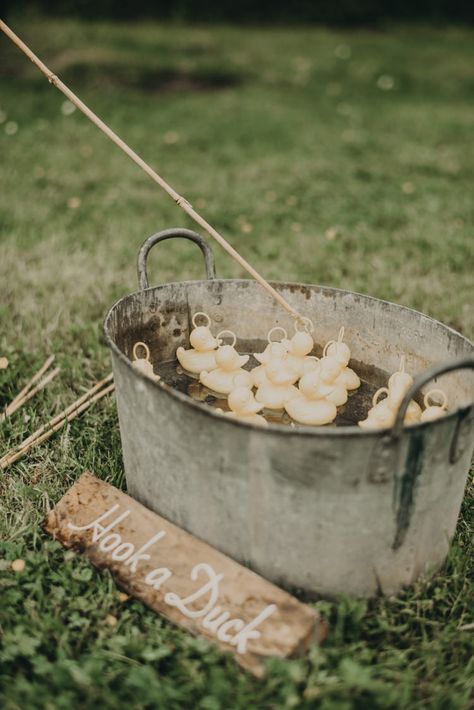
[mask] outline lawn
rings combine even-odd
[[[414,307],[474,337],[472,177],[473,173],[472,110],[474,51],[471,29],[397,26],[383,31],[333,31],[315,28],[266,29],[140,24],[85,23],[12,17],[11,24],[49,66],[207,218],[268,278],[320,283],[366,293]],[[92,708],[317,708],[344,710],[352,708],[470,708],[474,700],[473,626],[473,484],[468,487],[450,557],[440,573],[392,598],[366,602],[345,598],[315,604],[331,624],[328,640],[302,660],[270,662],[265,681],[254,680],[203,640],[191,638],[132,600],[120,597],[111,577],[49,539],[39,527],[46,512],[86,468],[118,487],[124,487],[116,409],[112,399],[103,402],[0,476],[0,706],[6,710]],[[11,361],[7,370],[0,370],[0,404],[6,404],[50,353],[56,353],[62,372],[52,385],[2,427],[1,451],[14,445],[110,370],[109,356],[102,338],[102,317],[115,299],[136,289],[135,257],[143,238],[165,227],[193,225],[161,191],[64,99],[6,39],[0,40],[0,156],[0,353]],[[193,245],[168,243],[151,256],[152,282],[201,277],[204,269]],[[218,274],[229,278],[244,274],[216,244]],[[18,558],[26,561],[24,572],[12,572],[11,561]]]

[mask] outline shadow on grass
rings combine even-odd
[[[189,68],[185,68],[171,64],[167,66],[152,66],[156,62],[127,63],[105,56],[74,53],[68,57],[61,57],[51,60],[50,64],[65,83],[97,89],[123,89],[151,93],[194,92],[219,91],[241,85],[246,78],[244,74],[213,64]],[[18,79],[35,82],[41,79],[40,75],[32,73],[30,66],[17,61],[4,61],[0,66],[0,77],[7,79]]]

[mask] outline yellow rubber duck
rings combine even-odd
[[[343,342],[344,332],[344,327],[340,328],[337,341],[333,340],[327,342],[323,351],[323,356],[333,358],[342,365],[341,372],[337,379],[337,383],[344,385],[347,390],[353,390],[358,388],[361,383],[360,379],[353,369],[348,367],[351,356],[351,351],[347,344]]]
[[[140,372],[156,382],[160,380],[160,376],[154,373],[153,366],[150,359],[150,351],[148,345],[143,342],[139,341],[134,344],[132,365],[134,369]],[[145,353],[145,357],[139,357],[138,354],[139,348],[143,349]]]
[[[288,364],[286,358],[273,358],[265,367],[266,380],[258,387],[255,397],[265,408],[278,410],[284,409],[286,403],[299,392],[294,385],[298,378],[298,373],[293,370]]]
[[[251,370],[252,381],[253,387],[258,387],[268,381],[266,376],[265,367],[272,359],[280,359],[286,357],[288,350],[288,343],[286,329],[276,326],[268,332],[267,339],[268,343],[265,349],[262,353],[254,353],[254,356],[261,364]],[[280,332],[284,335],[281,341],[272,340],[272,335],[277,332]]]
[[[338,380],[344,366],[334,358],[325,356],[316,363],[315,368],[308,371],[304,376],[309,378],[313,383],[313,387],[319,398],[326,398],[337,406],[340,406],[346,403],[348,398],[346,387]]]
[[[447,411],[447,397],[443,390],[437,389],[432,389],[424,396],[424,403],[425,409],[421,415],[421,422],[433,421],[445,415]],[[441,396],[441,404],[430,404],[430,399],[432,399],[433,395]]]
[[[309,372],[301,377],[298,387],[298,394],[289,400],[285,405],[285,410],[293,419],[299,423],[309,425],[323,425],[331,422],[337,417],[337,409],[335,404],[326,398],[320,396],[320,382],[313,372]]]
[[[264,417],[258,414],[264,406],[256,401],[251,388],[252,383],[250,373],[246,373],[238,375],[234,378],[234,383],[235,387],[228,396],[228,404],[231,410],[230,412],[226,412],[225,416],[233,418],[249,423],[267,426],[268,424]]]
[[[194,327],[190,334],[190,339],[191,349],[186,350],[182,347],[178,347],[176,352],[177,358],[182,367],[188,372],[194,374],[199,374],[204,370],[213,370],[216,366],[215,351],[219,344],[217,339],[213,337],[209,327],[211,322],[209,317],[206,313],[200,312],[196,312],[191,320]],[[206,325],[197,326],[196,321],[197,317],[204,317],[207,321]]]
[[[388,387],[382,387],[374,394],[372,402],[373,406],[369,411],[366,419],[358,422],[360,427],[367,430],[374,430],[393,426],[401,403],[405,395],[413,383],[413,377],[405,372],[405,356],[402,356],[399,371],[392,374],[388,381]],[[404,419],[404,424],[413,424],[419,422],[421,418],[421,407],[412,399],[408,406]],[[387,397],[379,402],[379,396],[386,393]]]
[[[308,354],[313,350],[314,342],[311,332],[315,329],[312,322],[309,318],[304,318],[304,330],[298,330],[298,321],[295,321],[295,333],[292,338],[288,341],[288,353],[287,357],[290,365],[298,372],[298,376],[301,378],[308,369],[314,369],[314,358]]]
[[[230,334],[233,338],[233,345],[220,345],[215,353],[216,368],[210,371],[202,371],[199,378],[200,382],[213,391],[219,394],[229,394],[235,388],[234,379],[236,375],[246,372],[241,368],[249,361],[249,355],[245,355],[241,356],[235,349],[236,337],[232,331],[225,330],[218,334],[217,338],[220,343],[220,337],[226,334]]]

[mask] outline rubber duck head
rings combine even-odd
[[[256,402],[252,392],[247,386],[238,386],[228,395],[228,403],[231,410],[238,414],[243,414],[243,415],[256,413],[263,408],[263,404]]]
[[[273,358],[281,358],[285,356],[288,351],[288,340],[284,340],[279,342],[270,342],[262,353],[254,353],[254,357],[262,364],[266,364]]]
[[[266,364],[274,357],[279,358],[283,357],[288,352],[289,342],[287,338],[287,334],[285,329],[279,326],[274,326],[268,333],[267,339],[268,343],[265,349],[262,353],[254,353],[254,357],[262,364]],[[281,333],[283,337],[280,341],[276,340],[272,340],[272,336],[276,333]]]
[[[270,354],[270,358],[283,358],[287,354],[288,350],[288,345],[289,341],[285,340],[278,342],[271,342],[269,352]]]
[[[266,365],[265,370],[268,380],[275,385],[291,385],[295,383],[298,378],[298,373],[293,370],[293,369],[284,358],[275,359],[273,359]]]
[[[402,377],[394,380],[390,383],[389,380],[389,393],[387,398],[392,408],[398,408],[413,382],[413,378],[404,373]]]
[[[392,374],[388,382],[388,388],[389,392],[388,397],[391,407],[398,407],[403,399],[403,398],[413,383],[413,377],[406,372],[405,371],[405,358],[404,354],[401,358],[399,371]]]
[[[413,382],[413,378],[405,371],[405,355],[401,356],[399,370],[391,375],[388,381],[388,386],[389,390],[396,387],[404,388],[408,389],[409,385],[410,387]]]
[[[319,361],[319,365],[318,369],[320,376],[323,381],[327,383],[332,383],[340,375],[344,368],[344,365],[341,361],[334,357],[327,355]]]
[[[392,374],[388,382],[388,386],[390,390],[402,390],[407,391],[413,382],[413,377],[405,372],[400,371]]]
[[[195,350],[202,351],[209,351],[217,348],[218,344],[217,339],[213,337],[208,327],[206,326],[198,326],[191,331],[190,336],[190,344]]]
[[[312,337],[309,332],[305,331],[297,331],[289,342],[289,354],[299,357],[304,357],[310,353],[314,345],[314,341]]]
[[[222,345],[216,352],[216,364],[221,368],[227,370],[237,369],[239,366],[239,356],[237,352],[232,345]]]
[[[234,332],[226,329],[220,332],[216,337],[219,346],[215,354],[216,363],[218,368],[230,372],[233,370],[238,370],[244,366],[249,360],[249,355],[240,355],[235,348],[237,338]],[[232,344],[224,344],[223,335],[232,337]]]
[[[447,396],[443,390],[435,389],[427,393],[424,398],[424,403],[425,409],[421,415],[421,422],[429,421],[433,421],[443,416],[447,410]],[[441,401],[439,404],[429,400],[432,400],[433,395],[436,395],[438,400],[441,396]]]
[[[345,367],[348,365],[351,357],[351,352],[348,346],[343,342],[344,332],[344,327],[341,327],[339,332],[337,341],[329,341],[325,346],[323,354],[335,359]]]

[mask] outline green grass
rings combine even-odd
[[[159,26],[152,23],[120,25],[16,19],[14,27],[81,97],[203,213],[266,277],[320,283],[364,292],[420,309],[472,337],[473,173],[472,110],[474,45],[472,31],[460,28],[394,27],[383,32]],[[111,578],[46,537],[39,526],[46,512],[86,468],[119,487],[124,486],[115,404],[112,399],[95,408],[0,477],[0,571],[0,706],[6,710],[37,708],[287,708],[472,708],[474,694],[472,573],[473,485],[469,485],[450,556],[441,573],[394,598],[363,602],[347,598],[316,604],[330,622],[329,639],[302,660],[270,663],[266,680],[257,682],[203,640],[190,638],[133,600],[121,602]],[[142,239],[161,228],[190,224],[179,209],[78,113],[63,115],[63,99],[6,39],[1,44],[0,163],[0,354],[9,357],[10,367],[0,373],[0,404],[7,403],[51,351],[57,354],[63,373],[49,388],[2,427],[2,450],[16,443],[111,367],[101,333],[102,316],[115,299],[136,289],[135,258]],[[152,282],[200,277],[204,270],[193,245],[165,243],[152,257]],[[216,246],[218,273],[229,278],[242,273]],[[9,564],[18,557],[26,561],[25,571],[14,574]],[[115,628],[106,623],[108,614],[119,619]]]

